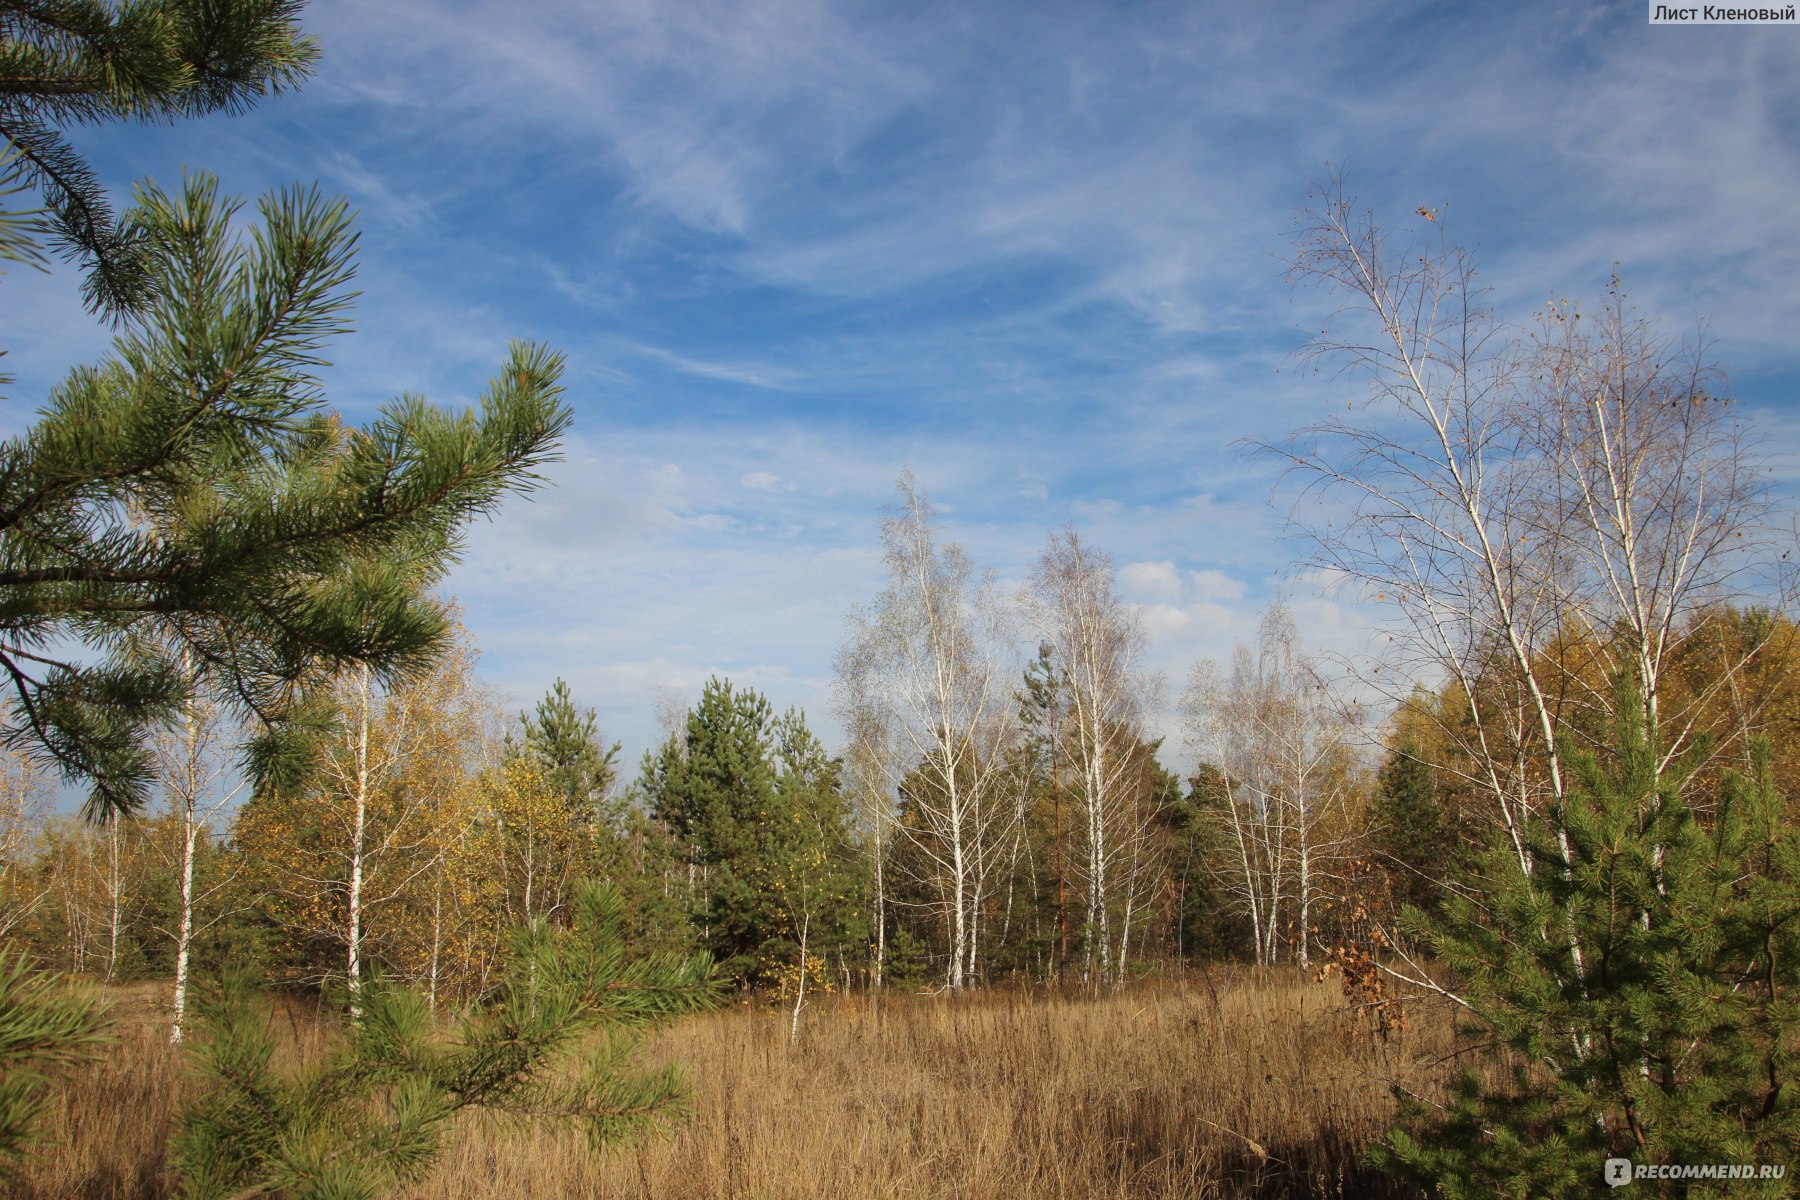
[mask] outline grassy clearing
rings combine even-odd
[[[1090,1000],[1011,990],[966,997],[852,996],[809,1008],[791,1047],[785,1012],[743,1006],[684,1021],[650,1043],[649,1057],[687,1063],[693,1082],[693,1111],[670,1131],[637,1147],[592,1156],[576,1132],[533,1130],[483,1117],[465,1122],[416,1200],[486,1200],[530,1196],[730,1200],[814,1196],[846,1198],[1355,1197],[1403,1194],[1359,1165],[1358,1153],[1384,1129],[1394,1110],[1387,1079],[1448,1035],[1439,1023],[1419,1021],[1406,1044],[1383,1045],[1349,1029],[1336,987],[1308,985],[1289,973],[1224,970]],[[60,1095],[44,1153],[21,1200],[146,1200],[168,1195],[161,1150],[184,1079],[154,1012],[160,991],[115,992],[122,1042]],[[298,1059],[319,1052],[331,1030],[309,1006],[285,1001],[276,1010],[287,1053]]]

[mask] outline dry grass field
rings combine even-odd
[[[807,1009],[796,1045],[790,1046],[785,1012],[742,1006],[687,1020],[653,1041],[649,1056],[684,1061],[692,1074],[692,1110],[678,1125],[636,1147],[593,1156],[575,1132],[530,1130],[478,1117],[458,1128],[433,1177],[411,1194],[419,1200],[491,1200],[532,1197],[758,1200],[791,1197],[1005,1200],[1119,1197],[1358,1197],[1402,1194],[1359,1164],[1359,1152],[1384,1128],[1393,1111],[1387,1079],[1445,1031],[1418,1022],[1407,1045],[1383,1045],[1349,1028],[1336,987],[1305,984],[1296,975],[1223,970],[1092,999],[1007,990],[972,996],[849,996]],[[59,1095],[46,1149],[20,1200],[135,1200],[170,1195],[160,1151],[184,1077],[154,1020],[154,994],[141,989],[114,993],[123,1041]],[[284,1002],[275,1016],[293,1055],[315,1053],[330,1033],[306,1005]]]

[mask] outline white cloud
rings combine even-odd
[[[1119,583],[1127,595],[1134,594],[1148,595],[1160,599],[1172,599],[1178,597],[1182,590],[1182,581],[1172,561],[1165,560],[1158,562],[1140,562],[1130,563],[1118,570]]]
[[[827,720],[828,671],[845,610],[881,586],[875,524],[901,466],[911,463],[937,502],[945,533],[1011,580],[1025,577],[1048,532],[1069,523],[1119,562],[1121,594],[1142,606],[1153,665],[1172,677],[1254,635],[1256,609],[1285,586],[1315,647],[1350,650],[1366,633],[1366,613],[1344,598],[1312,600],[1327,581],[1292,573],[1282,514],[1295,497],[1272,464],[1235,453],[1240,438],[1279,436],[1344,404],[1344,385],[1289,360],[1334,301],[1282,282],[1293,211],[1323,163],[1349,161],[1351,186],[1383,213],[1443,204],[1452,234],[1480,244],[1484,276],[1509,315],[1564,289],[1593,295],[1618,259],[1646,310],[1715,317],[1725,361],[1791,380],[1800,295],[1791,199],[1800,192],[1800,80],[1791,39],[1697,30],[1676,39],[1613,6],[1534,4],[1427,12],[1363,0],[1273,8],[1063,6],[1052,21],[1025,3],[913,8],[804,0],[611,0],[607,4],[314,0],[306,19],[328,45],[319,80],[244,117],[80,139],[111,150],[109,181],[208,162],[239,192],[300,175],[348,191],[367,215],[358,336],[333,347],[328,394],[354,416],[405,390],[460,404],[477,395],[515,333],[563,347],[578,430],[549,490],[476,528],[455,579],[496,675],[526,702],[561,672],[633,747],[647,742],[658,688],[695,693],[708,672],[729,672]],[[67,365],[97,356],[107,333],[80,313],[71,270],[45,280],[17,271],[6,278],[12,429]]]
[[[767,471],[756,471],[744,474],[740,479],[741,486],[754,490],[769,492],[790,492],[795,490],[796,484],[791,481],[785,480],[775,473]]]
[[[704,361],[648,345],[628,344],[626,349],[670,366],[683,373],[705,379],[769,389],[781,389],[793,386],[801,380],[797,372],[771,364],[750,362],[724,362]]]
[[[1208,569],[1188,573],[1188,591],[1198,600],[1238,601],[1244,598],[1248,590],[1245,582],[1231,577],[1220,571]]]
[[[924,77],[904,63],[898,39],[870,39],[834,4],[802,0],[779,3],[711,2],[541,6],[526,19],[511,5],[478,2],[450,10],[422,0],[396,0],[375,10],[356,4],[323,5],[318,19],[351,35],[337,41],[346,69],[331,71],[334,77],[388,76],[398,67],[418,89],[462,115],[486,123],[599,140],[639,200],[699,227],[732,234],[750,228],[762,197],[785,186],[794,153],[824,164],[850,148],[924,86]],[[446,60],[463,64],[461,70],[443,70]]]
[[[1171,637],[1185,631],[1193,616],[1187,609],[1170,604],[1155,604],[1138,607],[1138,611],[1148,635],[1159,640]]]

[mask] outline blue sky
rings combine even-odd
[[[1292,573],[1282,525],[1291,495],[1235,444],[1304,425],[1344,398],[1292,357],[1328,303],[1284,282],[1294,215],[1329,164],[1342,164],[1359,199],[1396,224],[1426,204],[1478,255],[1501,310],[1522,318],[1552,295],[1598,296],[1617,262],[1638,304],[1681,335],[1704,323],[1785,480],[1800,476],[1800,28],[1653,27],[1642,4],[850,4],[833,2],[312,0],[304,19],[325,45],[317,77],[246,115],[168,127],[77,130],[74,139],[121,195],[134,178],[205,167],[239,195],[315,178],[361,210],[358,333],[337,345],[328,393],[353,418],[408,390],[454,406],[476,396],[513,336],[565,350],[576,424],[551,489],[475,529],[451,584],[484,651],[484,673],[515,709],[563,675],[634,762],[653,739],[658,698],[692,699],[713,672],[803,707],[830,736],[830,667],[848,610],[881,586],[875,523],[903,466],[914,470],[943,514],[945,531],[1006,579],[1023,579],[1048,532],[1070,523],[1116,559],[1125,596],[1143,606],[1153,661],[1177,686],[1192,662],[1252,633],[1259,605],[1283,591],[1317,646],[1354,648],[1369,616]],[[0,422],[15,430],[66,366],[102,354],[107,335],[81,312],[70,270],[45,277],[14,271],[3,285],[12,386]]]

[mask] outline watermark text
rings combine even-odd
[[[1612,1158],[1605,1161],[1603,1176],[1608,1185],[1618,1187],[1637,1181],[1770,1181],[1784,1179],[1786,1170],[1785,1164],[1699,1164],[1637,1163],[1625,1158]]]
[[[1650,0],[1648,7],[1650,24],[1696,24],[1719,25],[1770,24],[1800,24],[1795,4],[1753,7],[1733,5],[1681,5],[1660,3]]]

